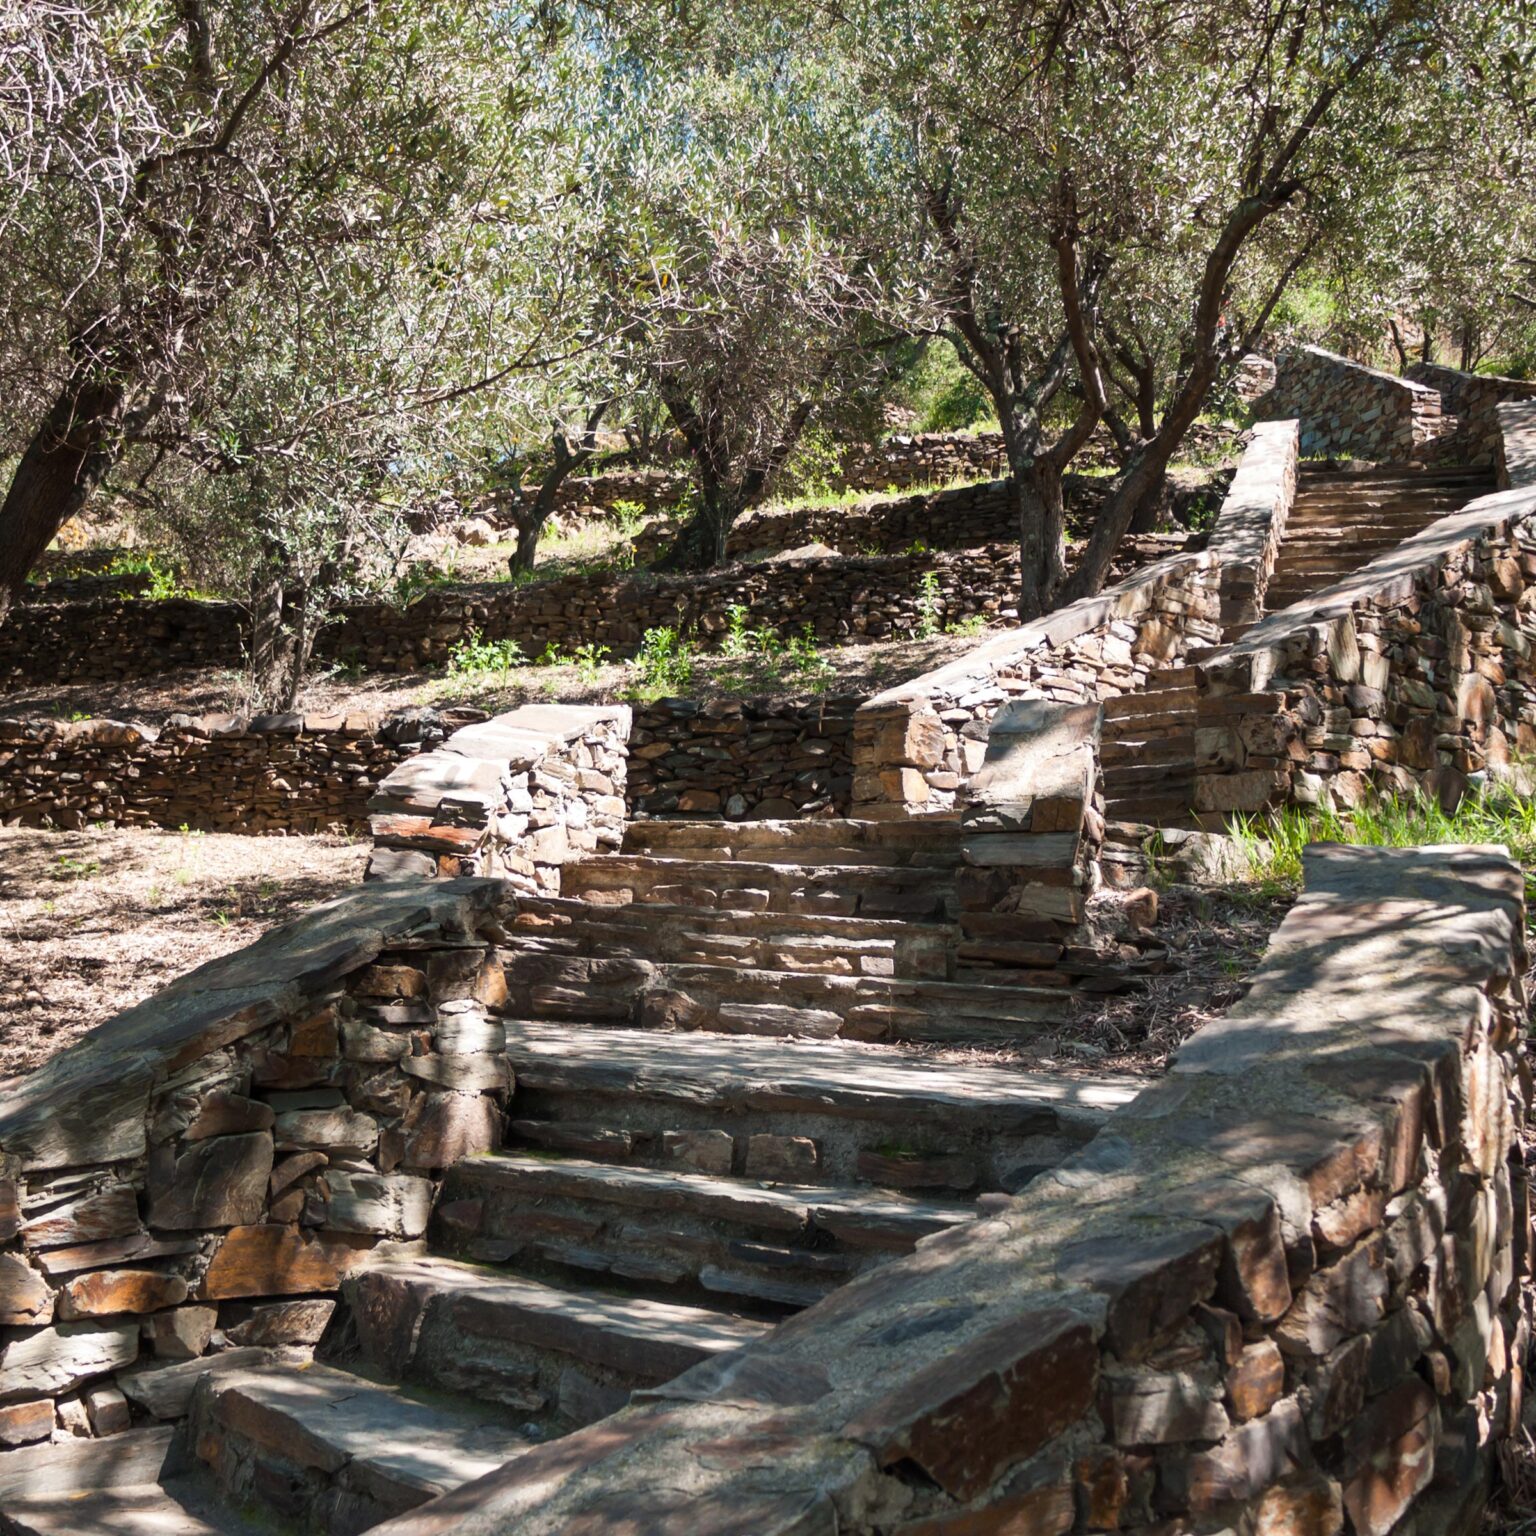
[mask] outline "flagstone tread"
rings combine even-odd
[[[983,1124],[1024,1133],[1072,1127],[1090,1134],[1115,1110],[1131,1100],[1151,1080],[1133,1076],[1072,1076],[974,1064],[935,1063],[896,1048],[752,1036],[603,1029],[598,1049],[590,1032],[540,1021],[508,1021],[507,1050],[521,1088],[665,1098],[701,1105],[750,1109],[793,1107],[856,1117],[886,1115],[897,1108],[916,1117],[939,1115],[970,1126]]]
[[[863,1187],[845,1188],[772,1183],[638,1166],[626,1166],[568,1158],[555,1159],[498,1154],[459,1164],[450,1177],[456,1194],[463,1188],[490,1188],[529,1198],[545,1196],[638,1207],[655,1211],[680,1211],[773,1230],[800,1231],[810,1222],[909,1228],[914,1238],[972,1218],[976,1210],[970,1203],[919,1199]]]

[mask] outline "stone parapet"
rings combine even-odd
[[[1240,463],[1206,546],[1220,566],[1221,621],[1223,626],[1253,622],[1263,610],[1264,596],[1296,494],[1300,428],[1296,421],[1277,421],[1258,425]]]
[[[1455,418],[1457,457],[1468,465],[1493,465],[1497,460],[1501,434],[1498,412],[1501,403],[1536,400],[1536,381],[1470,373],[1441,365],[1420,363],[1407,368],[1405,377],[1439,392],[1445,414]]]
[[[1498,404],[1495,414],[1500,436],[1496,458],[1498,481],[1501,488],[1522,489],[1536,487],[1536,401],[1511,401]]]
[[[1289,803],[1355,806],[1374,791],[1401,793],[1421,790],[1453,805],[1469,785],[1536,745],[1536,613],[1530,596],[1536,578],[1536,489],[1523,489],[1480,498],[1362,567],[1354,576],[1256,624],[1238,643],[1200,662],[1204,691],[1197,707],[1195,810],[1213,819]]]
[[[1502,848],[1381,850],[1317,847],[1306,854],[1306,892],[1280,927],[1246,997],[1184,1045],[1170,1074],[1116,1114],[1087,1147],[978,1219],[855,1281],[755,1342],[639,1395],[628,1408],[380,1527],[381,1536],[752,1532],[754,1536],[958,1536],[986,1531],[1176,1533],[1240,1531],[1426,1536],[1474,1529],[1498,1445],[1518,1430],[1530,1324],[1521,1286],[1530,1273],[1530,1186],[1515,1137],[1525,1122],[1523,875]]]
[[[1441,433],[1442,398],[1435,389],[1361,364],[1311,345],[1288,349],[1275,360],[1275,384],[1262,394],[1262,373],[1248,369],[1250,400],[1264,420],[1298,419],[1300,423],[1300,452],[1303,457],[1331,456],[1398,463],[1413,458]]]
[[[104,1436],[137,1422],[183,1417],[203,1355],[218,1350],[221,1368],[268,1358],[270,1347],[314,1344],[330,1317],[340,1285],[379,1245],[421,1238],[443,1169],[499,1144],[501,1107],[512,1087],[494,1009],[506,996],[495,948],[507,888],[492,881],[362,887],[264,935],[257,943],[191,972],[154,997],[94,1029],[39,1070],[0,1092],[0,1443],[11,1447],[55,1436],[55,1423]]]
[[[632,714],[627,706],[528,705],[456,731],[441,746],[407,760],[382,782],[369,804],[374,850],[364,879],[449,878],[472,875],[496,876],[524,891],[558,895],[561,865],[589,854],[617,850],[624,838],[627,751]]]
[[[1188,646],[1214,643],[1219,637],[1216,559],[1207,552],[1169,556],[1103,593],[1074,603],[1033,623],[998,634],[958,660],[868,700],[858,711],[854,730],[854,814],[873,818],[952,810],[958,788],[984,761],[989,722],[1002,705],[1020,696],[1079,704],[1139,689],[1155,669],[1182,660]]]

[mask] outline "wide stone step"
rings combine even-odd
[[[647,1285],[724,1293],[785,1308],[811,1304],[864,1268],[891,1254],[909,1253],[922,1237],[972,1218],[975,1209],[963,1201],[919,1198],[885,1190],[731,1177],[731,1137],[674,1133],[652,1141],[680,1156],[723,1166],[724,1173],[705,1173],[568,1158],[552,1159],[508,1154],[462,1162],[449,1176],[436,1237],[440,1244],[481,1262],[554,1265]],[[768,1135],[750,1139],[745,1158],[776,1178],[794,1180],[815,1170],[818,1150],[810,1139]],[[908,1159],[916,1176],[975,1180],[974,1165],[953,1159],[926,1173]]]
[[[944,977],[951,927],[947,922],[852,918],[820,914],[724,911],[645,904],[612,907],[559,898],[519,904],[519,948],[508,953],[508,965],[530,950],[543,955],[735,964],[760,968],[931,977]],[[544,968],[524,960],[530,978]]]
[[[6,1500],[0,1511],[0,1532],[5,1536],[272,1536],[275,1527],[268,1520],[250,1520],[228,1507],[226,1502],[190,1480],[176,1479],[165,1485],[150,1484],[53,1495],[35,1495]]]
[[[734,859],[760,863],[793,864],[948,865],[958,857],[959,831],[957,818],[935,817],[912,821],[872,821],[841,818],[731,822],[720,820],[659,820],[630,822],[626,829],[623,852],[699,859]]]
[[[945,916],[955,904],[952,868],[853,865],[825,866],[763,863],[740,860],[697,860],[618,855],[598,857],[566,866],[563,876],[563,893],[597,903],[655,903],[713,909],[826,913],[848,916],[933,918]]]
[[[657,1385],[706,1359],[732,1350],[760,1336],[772,1324],[726,1310],[576,1286],[557,1286],[495,1268],[436,1257],[395,1259],[370,1266],[344,1282],[343,1295],[360,1356],[383,1377],[468,1395],[507,1414],[567,1429],[613,1412],[635,1387]],[[457,1230],[467,1242],[476,1236],[469,1213],[456,1212]],[[486,1216],[488,1232],[496,1226],[494,1210]]]
[[[511,1426],[507,1413],[465,1399],[429,1401],[331,1366],[315,1365],[301,1371],[264,1369],[207,1378],[193,1398],[189,1442],[231,1502],[265,1508],[308,1529],[358,1531],[410,1510],[495,1469],[529,1446],[531,1438]]]
[[[619,1129],[643,1125],[659,1130],[730,1123],[735,1138],[766,1132],[833,1136],[821,1164],[827,1177],[852,1182],[857,1178],[854,1146],[960,1151],[997,1137],[1087,1139],[1146,1083],[1139,1077],[1037,1072],[976,1062],[935,1062],[901,1047],[712,1034],[610,1029],[595,1034],[527,1020],[508,1024],[507,1052],[516,1076],[513,1117],[592,1119]]]

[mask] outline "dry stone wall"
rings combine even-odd
[[[386,718],[360,712],[329,715],[276,714],[253,717],[174,714],[160,727],[101,718],[70,722],[38,717],[0,719],[0,824],[76,828],[97,823],[251,833],[353,831],[366,828],[368,803],[378,784],[405,758],[435,744],[452,728],[451,719],[430,711],[406,711]]]
[[[1536,400],[1536,382],[1489,375],[1478,375],[1439,365],[1421,363],[1410,366],[1405,377],[1439,392],[1444,413],[1455,418],[1457,457],[1468,464],[1491,465],[1496,462],[1501,435],[1497,408],[1504,401]]]
[[[1238,644],[1200,664],[1205,692],[1199,704],[1195,809],[1212,817],[1289,803],[1355,806],[1373,792],[1425,791],[1452,805],[1467,787],[1508,762],[1512,753],[1536,750],[1536,530],[1536,489],[1523,489],[1482,497],[1363,567],[1354,577],[1254,626]]]
[[[1260,423],[1255,429],[1217,517],[1207,547],[1219,565],[1220,619],[1223,627],[1253,622],[1263,610],[1265,594],[1296,494],[1299,448],[1299,423],[1290,421]]]
[[[1536,402],[1503,402],[1496,409],[1500,438],[1496,458],[1499,486],[1505,489],[1536,488]]]
[[[1300,419],[1300,453],[1304,457],[1333,456],[1396,463],[1413,458],[1441,433],[1441,400],[1437,390],[1363,365],[1317,347],[1301,346],[1282,353],[1275,361],[1275,385],[1263,394],[1257,371],[1250,371],[1249,399],[1260,416],[1268,420]]]
[[[853,771],[851,748],[858,697],[843,695],[808,701],[663,699],[636,708],[628,758],[628,801],[633,813],[643,815],[720,815],[731,820],[850,814]]]
[[[1527,1118],[1522,872],[1500,848],[1386,850],[1321,847],[1307,851],[1305,893],[1282,924],[1246,997],[1183,1046],[1169,1075],[1115,1115],[1088,1146],[985,1214],[850,1284],[752,1344],[640,1395],[625,1410],[379,1528],[380,1536],[750,1531],[756,1536],[966,1536],[1117,1531],[1143,1536],[1458,1536],[1475,1531],[1499,1444],[1518,1431],[1529,1337],[1530,1180],[1517,1137]]]
[[[110,1435],[135,1424],[180,1418],[211,1352],[224,1367],[253,1363],[285,1345],[314,1344],[329,1319],[339,1285],[380,1244],[422,1237],[442,1170],[499,1143],[501,1108],[512,1085],[492,1010],[506,999],[505,981],[493,947],[505,888],[493,881],[363,887],[198,970],[96,1030],[0,1096],[0,1448],[67,1434]]]
[[[1204,552],[1170,556],[1096,597],[1084,599],[1031,624],[999,634],[959,660],[868,700],[858,711],[855,728],[853,800],[858,816],[882,817],[947,811],[954,806],[958,789],[983,763],[990,720],[1002,705],[1021,696],[1078,704],[1141,688],[1155,668],[1181,661],[1188,646],[1214,643],[1219,636],[1216,558]]]
[[[370,802],[370,825],[375,847],[364,879],[435,879],[477,875],[495,876],[522,892],[559,894],[561,866],[589,854],[616,851],[624,839],[627,744],[632,721],[628,706],[529,705],[460,729],[438,747],[402,763],[380,786]]]

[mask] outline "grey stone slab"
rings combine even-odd
[[[174,1431],[169,1427],[132,1430],[105,1440],[82,1439],[42,1444],[0,1454],[0,1512],[9,1515],[13,1500],[22,1497],[44,1498],[154,1483],[160,1478],[170,1455]]]
[[[987,1126],[1024,1133],[1055,1130],[1075,1118],[1095,1126],[1135,1097],[1147,1083],[1136,1077],[1074,1077],[973,1064],[936,1064],[896,1049],[845,1042],[818,1042],[733,1035],[665,1034],[639,1030],[603,1029],[600,1050],[593,1050],[593,1034],[558,1024],[523,1021],[508,1024],[508,1054],[521,1087],[570,1093],[629,1094],[720,1107],[759,1108],[795,1107],[865,1119],[897,1112],[910,1116],[939,1115],[950,1123]]]
[[[419,1402],[398,1389],[379,1385],[334,1368],[316,1365],[302,1371],[271,1369],[231,1373],[212,1383],[212,1417],[230,1430],[280,1453],[295,1443],[306,1446],[305,1460],[326,1470],[357,1469],[397,1489],[427,1497],[439,1495],[494,1470],[523,1447],[524,1441],[505,1427],[491,1423],[469,1406]]]
[[[272,1364],[286,1357],[271,1350],[248,1346],[184,1361],[153,1364],[119,1374],[117,1384],[130,1401],[158,1420],[171,1420],[185,1416],[197,1383],[205,1376],[246,1371],[258,1366]]]
[[[217,1525],[211,1524],[173,1493],[155,1483],[142,1486],[6,1500],[3,1512],[7,1530],[18,1536],[161,1536],[230,1536],[234,1526],[225,1518]]]

